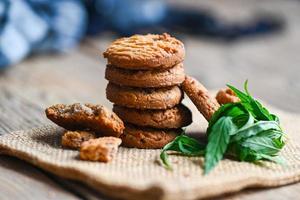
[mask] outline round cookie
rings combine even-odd
[[[151,89],[153,88],[141,88],[121,87],[113,83],[109,83],[106,89],[106,93],[107,99],[116,104],[122,106],[139,109],[165,109],[173,107],[181,102],[182,98],[183,98],[183,94],[181,90],[178,86],[174,86],[163,88]]]
[[[114,105],[113,110],[124,122],[127,122],[135,125],[154,128],[167,129],[182,128],[180,127],[188,126],[192,121],[192,113],[187,107],[181,104],[172,108],[164,110],[141,110],[123,107],[122,106]]]
[[[177,85],[181,84],[185,79],[185,75],[182,62],[169,69],[147,70],[128,70],[112,66],[113,65],[108,65],[105,74],[105,78],[111,82],[120,85],[136,87],[149,88],[153,87],[153,88],[170,86]]]
[[[175,139],[175,137],[182,133],[182,129],[164,130],[154,129],[148,128],[144,128],[127,124],[126,125],[126,129],[125,127],[124,133],[121,138],[122,140],[122,145],[126,147],[134,148],[147,149],[158,149],[162,148],[167,144],[170,142]]]
[[[103,54],[105,58],[107,58],[109,64],[123,68],[128,69],[146,69],[150,70],[160,68],[169,68],[183,61],[185,55],[185,51],[183,43],[168,34],[165,33],[161,35],[150,34],[144,35],[134,35],[130,37],[126,37],[115,40],[108,48]]]

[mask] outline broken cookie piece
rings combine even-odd
[[[216,96],[216,98],[219,104],[235,103],[240,101],[240,100],[230,88],[226,88],[228,89],[223,89],[219,90],[219,91]]]
[[[113,112],[101,105],[85,104],[76,103],[71,105],[60,104],[54,105],[46,109],[46,114],[49,119],[58,125],[68,130],[86,130],[93,131],[100,135],[105,136],[110,136],[119,137],[123,133],[124,127],[123,121]]]
[[[87,141],[91,139],[95,139],[95,133],[86,131],[67,131],[63,134],[62,139],[62,141],[61,142],[63,147],[68,148],[75,149],[79,149],[81,145],[84,141]]]
[[[91,139],[82,143],[80,149],[80,159],[83,160],[98,161],[103,162],[107,162],[111,161],[117,152],[118,148],[122,141],[121,139],[113,137],[101,137],[103,138]]]

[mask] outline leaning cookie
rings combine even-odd
[[[149,149],[158,149],[162,148],[167,144],[173,140],[175,139],[175,137],[182,133],[182,129],[175,129],[171,130],[165,129],[158,129],[144,128],[132,125],[126,124],[126,129],[125,127],[124,133],[121,137],[123,146],[132,148]]]
[[[103,106],[99,105],[85,104],[76,103],[71,105],[59,104],[50,107],[46,109],[46,116],[52,121],[58,125],[68,130],[87,130],[94,131],[99,135],[120,137],[124,129],[124,125],[121,119],[114,113],[110,111]]]
[[[183,90],[192,101],[205,118],[209,121],[213,114],[217,111],[220,106],[216,99],[210,96],[209,92],[208,91],[202,84],[192,77],[186,76],[186,78],[182,85]]]
[[[185,51],[183,43],[167,34],[165,33],[161,35],[150,34],[144,35],[134,35],[130,37],[126,37],[115,40],[103,54],[105,58],[107,58],[109,64],[127,69],[142,69],[151,70],[161,68],[169,68],[183,61],[185,55]]]
[[[181,90],[178,86],[174,86],[163,88],[152,89],[148,88],[143,88],[121,87],[112,83],[108,83],[106,90],[107,99],[116,104],[122,106],[139,109],[165,109],[173,107],[181,102],[183,95]]]
[[[171,86],[180,84],[185,80],[185,75],[182,62],[171,68],[167,69],[151,70],[128,70],[116,67],[109,65],[107,66],[105,74],[105,78],[111,82],[120,85],[136,87],[149,88],[154,88]]]
[[[172,108],[164,110],[141,110],[123,107],[122,106],[114,105],[113,110],[124,122],[127,122],[135,125],[155,128],[164,129],[174,129],[184,127],[189,125],[192,121],[192,116],[191,111],[187,107],[181,104]]]

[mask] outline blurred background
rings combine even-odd
[[[186,48],[185,68],[187,73],[194,76],[211,89],[218,89],[224,87],[227,82],[242,88],[243,82],[248,78],[250,89],[254,96],[278,107],[294,112],[300,112],[300,84],[299,80],[300,48],[300,1],[295,0],[177,0],[38,0],[0,0],[0,82],[2,91],[14,91],[13,95],[20,95],[29,100],[44,105],[65,101],[90,101],[95,102],[104,101],[105,84],[104,78],[105,61],[102,57],[102,53],[113,39],[138,33],[160,33],[167,32],[183,41]]]

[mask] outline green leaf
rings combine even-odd
[[[260,154],[274,155],[278,153],[280,150],[271,138],[266,136],[254,136],[249,138],[248,138],[241,143],[241,146],[246,147]]]
[[[178,145],[180,152],[186,155],[197,155],[202,154],[204,153],[205,145],[200,144],[198,141],[193,138],[187,137],[189,136],[184,136],[183,138],[182,136],[180,140],[178,140]]]
[[[233,121],[238,128],[240,129],[248,127],[254,124],[255,120],[253,116],[248,112],[247,114],[243,114],[235,117],[234,116]]]
[[[223,157],[224,153],[226,152],[229,141],[230,135],[237,130],[237,129],[236,125],[232,122],[232,117],[222,117],[212,126],[211,131],[208,135],[208,143],[205,152],[205,163],[204,168],[205,174],[209,173]]]
[[[255,152],[249,148],[243,147],[239,145],[236,145],[236,154],[239,160],[241,161],[254,162],[262,158],[262,157]]]
[[[234,103],[227,103],[229,104],[225,104],[220,107],[213,115],[209,121],[209,127],[210,127],[220,118],[224,116],[225,116],[226,112],[226,111],[230,110],[235,107],[236,107],[236,104]]]
[[[256,100],[251,97],[250,105],[252,106],[252,113],[256,116],[257,120],[267,120],[272,121],[273,119],[273,117],[266,108],[263,107],[261,103],[260,103]]]
[[[172,169],[171,164],[169,161],[167,151],[173,151],[181,153],[188,156],[195,156],[204,155],[204,152],[205,146],[193,138],[190,137],[183,134],[179,136],[178,136],[171,142],[164,146],[164,147],[161,152],[160,157],[164,165],[167,169]]]
[[[263,158],[263,159],[268,160],[281,165],[285,165],[285,161],[282,157],[278,156],[272,156],[264,154],[259,155]]]
[[[239,140],[250,137],[251,136],[255,135],[262,131],[269,130],[267,129],[281,130],[277,122],[273,121],[260,121],[256,123],[249,126],[243,127],[236,132],[235,133],[233,137],[231,138],[231,142],[239,141]]]
[[[165,168],[169,170],[172,170],[172,167],[170,162],[168,158],[168,155],[166,151],[162,151],[160,155],[160,157],[162,161]]]
[[[248,90],[248,81],[247,79],[244,83],[244,89],[247,95],[250,96],[251,96]]]
[[[233,86],[232,86],[228,84],[227,85],[232,91],[233,89],[233,91],[241,101],[241,102],[246,103],[248,102],[248,104],[251,100],[248,95],[239,90]]]
[[[262,106],[262,104],[253,98],[250,94],[248,90],[248,82],[247,80],[244,84],[244,88],[246,92],[246,93],[243,92],[232,86],[228,84],[227,86],[234,91],[235,94],[240,98],[241,102],[248,110],[257,120],[266,120],[270,121],[274,119],[273,117],[266,108]]]

